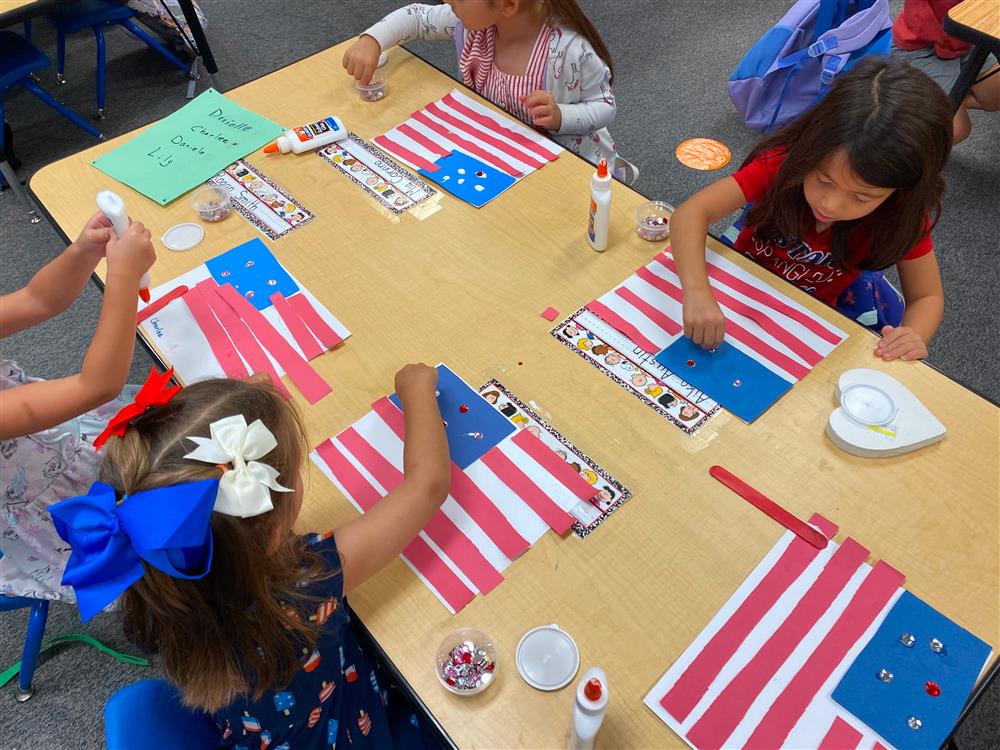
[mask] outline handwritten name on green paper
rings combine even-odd
[[[119,147],[92,162],[95,167],[160,204],[164,205],[214,176],[227,166],[261,147],[282,133],[283,127],[235,103],[216,91],[209,89],[186,105]]]

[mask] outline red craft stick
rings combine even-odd
[[[162,309],[171,302],[181,297],[190,290],[186,285],[180,285],[163,296],[145,307],[137,313],[137,325]]]
[[[710,468],[710,475],[804,540],[819,549],[824,549],[828,543],[828,539],[821,533],[801,520],[734,475],[723,467],[717,465]]]

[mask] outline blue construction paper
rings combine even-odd
[[[790,383],[724,340],[712,353],[704,349],[685,336],[680,337],[656,355],[654,359],[683,380],[701,390],[725,408],[748,423],[754,421],[792,387]]]
[[[435,164],[440,168],[435,171],[418,170],[420,174],[428,178],[453,195],[478,208],[496,197],[516,182],[515,178],[462,152],[454,151],[449,154],[436,160]]]
[[[834,700],[896,747],[937,749],[944,742],[958,718],[991,651],[987,644],[953,622],[909,592],[904,591],[880,627],[845,674],[832,694]],[[940,696],[932,697],[924,688],[929,680],[940,686]],[[906,722],[911,715],[923,722],[921,728],[914,732]],[[929,647],[932,639],[938,639],[945,647],[944,653],[936,653]],[[899,639],[906,632],[916,638],[912,647],[906,647]],[[890,682],[883,682],[877,675],[884,668],[894,676]]]
[[[438,404],[445,426],[451,459],[461,470],[466,468],[515,431],[516,427],[510,422],[488,402],[446,366],[438,365]],[[397,395],[393,394],[390,398],[395,405],[402,410],[402,405]],[[473,437],[469,433],[481,434],[479,438]],[[461,406],[466,406],[467,410],[463,412]]]
[[[206,265],[212,277],[219,285],[230,284],[242,294],[260,311],[271,307],[270,296],[279,291],[286,298],[297,292],[300,288],[258,237],[207,261]]]

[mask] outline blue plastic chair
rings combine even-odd
[[[29,608],[28,624],[15,697],[18,702],[28,701],[35,692],[32,682],[34,673],[37,665],[46,623],[49,604],[48,600],[0,595],[0,612],[25,608]]]
[[[144,680],[121,689],[111,696],[105,707],[105,725],[108,750],[148,750],[153,747],[159,750],[216,750],[220,743],[220,733],[213,721],[206,714],[191,711],[182,705],[176,689],[167,682],[160,680]]]
[[[97,110],[98,118],[103,118],[105,109],[105,41],[103,28],[117,25],[121,26],[143,42],[151,49],[189,76],[193,76],[191,67],[178,58],[157,40],[131,20],[137,14],[131,8],[114,0],[81,0],[45,15],[57,32],[57,81],[61,84],[65,83],[64,73],[66,36],[88,27],[92,28],[96,38],[97,56],[96,66]]]

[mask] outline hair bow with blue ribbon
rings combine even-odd
[[[200,579],[210,571],[213,547],[210,521],[218,492],[219,480],[209,479],[158,488],[129,495],[119,504],[113,487],[97,481],[86,495],[66,499],[49,507],[56,531],[73,548],[61,582],[75,589],[83,622],[100,612],[144,575],[143,561],[175,578]]]

